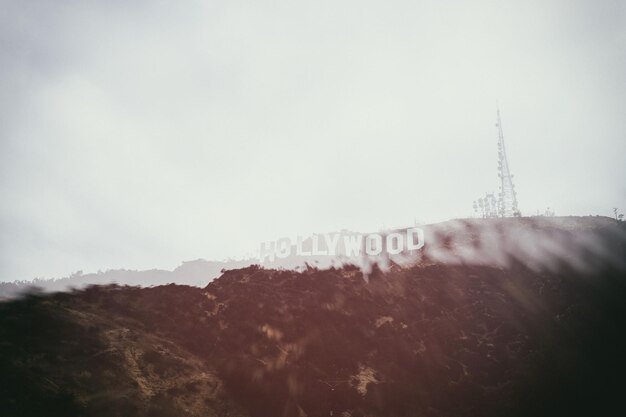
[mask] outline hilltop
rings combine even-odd
[[[476,220],[443,224],[427,229],[425,250],[405,265],[391,260],[383,270],[375,265],[365,281],[362,270],[355,266],[321,269],[310,267],[301,271],[266,269],[256,266],[227,271],[204,288],[171,284],[149,288],[106,285],[67,293],[35,294],[0,304],[0,398],[5,416],[248,416],[252,417],[303,416],[472,416],[603,415],[620,406],[625,370],[626,289],[624,224],[603,218]]]

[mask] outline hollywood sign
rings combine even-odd
[[[289,238],[282,238],[275,241],[261,243],[259,258],[262,263],[268,260],[272,263],[276,258],[283,259],[293,255],[300,256],[343,256],[350,257],[396,255],[421,249],[424,245],[424,233],[422,229],[416,227],[407,229],[385,233],[355,234],[333,233],[317,234],[305,239],[301,235],[293,240]]]

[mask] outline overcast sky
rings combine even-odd
[[[60,277],[77,270],[175,268],[182,260],[235,258],[257,249],[260,241],[344,229],[368,231],[472,215],[472,201],[489,191],[497,191],[496,102],[500,105],[507,149],[522,213],[529,215],[550,206],[559,215],[612,214],[613,206],[626,210],[626,1],[324,1],[46,1],[0,0],[0,280]]]

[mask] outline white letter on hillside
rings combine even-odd
[[[409,251],[419,249],[424,246],[424,231],[419,228],[413,228],[411,229],[407,229],[407,250]],[[413,236],[417,235],[417,242],[415,242],[414,237]]]
[[[378,234],[371,234],[367,236],[366,241],[366,253],[369,255],[379,255],[382,251],[382,237]],[[372,242],[376,241],[376,243],[375,247],[372,246]]]
[[[308,251],[304,251],[303,246],[303,240],[304,240],[302,236],[298,236],[297,239],[297,244],[296,251],[297,255],[302,256],[310,256],[312,252]]]
[[[316,234],[312,236],[312,255],[315,256],[326,255],[327,253],[319,249],[319,235]]]
[[[282,238],[278,240],[277,245],[277,251],[276,256],[281,259],[285,258],[289,256],[291,251],[291,242],[289,238]]]
[[[360,256],[361,247],[362,247],[363,235],[345,235],[343,240],[344,240],[345,253],[347,257],[356,256]]]
[[[260,262],[262,263],[264,262],[266,257],[269,257],[269,261],[272,262],[275,260],[275,242],[263,242],[262,244],[261,242],[260,254],[259,259],[260,257]]]
[[[328,255],[335,256],[336,254],[337,245],[339,240],[339,235],[340,234],[337,233],[333,234],[325,234],[324,236],[326,245],[328,249]]]
[[[387,235],[386,240],[387,254],[398,254],[402,252],[404,247],[404,237],[402,234],[395,232]],[[395,239],[395,245],[393,244]]]

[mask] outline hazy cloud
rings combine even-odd
[[[626,7],[623,1],[488,2],[432,1],[325,1],[309,3],[283,1],[139,2],[105,1],[6,1],[0,9],[0,279],[11,280],[117,267],[173,269],[180,261],[200,257],[219,259],[255,250],[259,242],[283,236],[349,228],[362,231],[472,215],[471,202],[485,192],[497,190],[495,112],[496,99],[500,103],[508,152],[523,214],[553,206],[557,214],[608,214],[614,205],[626,210],[626,117]]]

